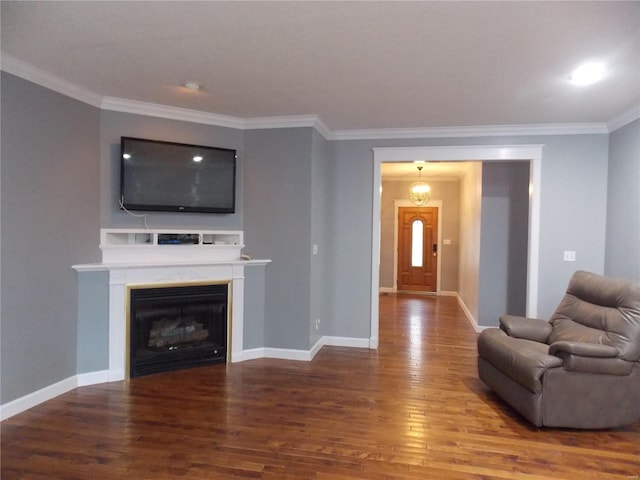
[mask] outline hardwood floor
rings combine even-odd
[[[380,350],[324,347],[311,363],[263,359],[225,366],[221,365],[137,378],[130,381],[82,387],[4,421],[1,426],[2,479],[299,479],[568,479],[638,479],[640,475],[640,425],[607,431],[543,430],[531,426],[497,398],[476,377],[476,336],[454,298],[387,294],[380,297]]]

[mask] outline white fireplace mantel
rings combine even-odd
[[[157,238],[164,232],[108,229],[102,229],[101,234],[102,263],[73,265],[75,271],[84,272],[109,271],[109,348],[109,362],[108,373],[109,381],[121,380],[127,377],[125,356],[127,351],[126,315],[128,288],[136,286],[155,287],[163,285],[172,286],[194,283],[228,283],[231,306],[229,349],[228,359],[233,363],[243,360],[244,316],[244,275],[246,266],[266,265],[271,260],[241,260],[242,232],[170,230],[166,233],[196,234],[198,243],[193,245],[160,245]]]
[[[231,299],[231,314],[230,361],[234,362],[243,361],[244,316],[244,271],[247,266],[268,264],[271,260],[252,260],[246,261],[239,260],[235,261],[182,262],[132,263],[106,264],[102,263],[77,265],[72,266],[77,272],[109,271],[109,366],[108,371],[109,381],[117,381],[126,378],[126,321],[127,289],[132,286],[146,286],[171,285],[213,282],[229,282]]]

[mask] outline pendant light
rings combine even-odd
[[[409,197],[412,203],[417,206],[424,206],[429,202],[430,198],[430,186],[426,183],[421,180],[421,172],[424,166],[420,165],[421,166],[417,166],[419,177],[418,181],[414,183],[410,186],[409,193]]]

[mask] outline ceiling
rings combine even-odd
[[[241,118],[317,115],[331,131],[607,122],[640,106],[640,2],[399,2],[242,2],[56,2],[1,2],[1,48],[4,58],[12,58],[99,95],[182,108]],[[599,84],[578,88],[568,83],[569,72],[586,59],[606,62],[607,74]],[[193,93],[180,85],[189,80],[202,84],[202,90]]]

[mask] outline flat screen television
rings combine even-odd
[[[231,149],[201,146],[127,137],[121,137],[121,184],[120,207],[127,210],[167,211],[174,212],[196,212],[230,214],[235,212],[236,151]]]

